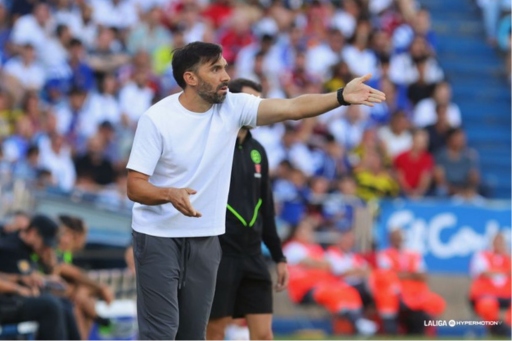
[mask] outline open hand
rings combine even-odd
[[[191,217],[196,217],[198,218],[202,216],[201,213],[197,212],[190,203],[189,196],[198,193],[194,190],[189,188],[169,188],[169,202],[179,211],[186,216]]]
[[[369,80],[372,76],[370,73],[365,75],[354,79],[347,84],[343,92],[343,96],[344,100],[352,104],[361,104],[373,107],[375,103],[380,103],[386,99],[386,97],[384,93],[378,90],[372,88],[364,83],[364,82]]]

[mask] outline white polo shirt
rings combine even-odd
[[[161,205],[151,206],[134,203],[132,227],[135,231],[155,236],[166,237],[194,237],[219,235],[225,233],[225,218],[229,189],[235,142],[238,131],[242,126],[256,126],[258,108],[261,98],[246,94],[233,94],[228,92],[225,101],[221,104],[215,104],[206,113],[195,113],[184,108],[179,101],[180,93],[165,98],[149,108],[139,120],[127,168],[149,175],[149,182],[158,187],[190,188],[196,190],[196,194],[189,197],[193,208],[202,214],[201,218],[187,217],[174,208],[170,203]]]

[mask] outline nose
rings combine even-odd
[[[221,82],[226,83],[228,83],[230,80],[231,79],[229,75],[226,70],[225,68],[222,75],[222,77]]]

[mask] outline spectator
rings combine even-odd
[[[73,38],[69,27],[61,24],[56,27],[55,33],[56,31],[55,37],[48,39],[47,45],[45,49],[43,54],[39,56],[44,66],[49,69],[55,68],[58,69],[65,66],[67,62],[68,58],[68,47],[71,40]]]
[[[21,51],[21,55],[8,61],[5,66],[5,72],[18,80],[26,90],[39,90],[43,87],[45,79],[45,70],[36,60],[34,48],[31,44],[22,45]]]
[[[288,160],[296,168],[301,170],[307,177],[314,173],[315,168],[312,154],[308,148],[300,139],[299,133],[294,127],[287,126],[279,150],[279,154],[274,163],[278,163],[283,160]]]
[[[94,133],[96,128],[87,112],[85,103],[87,94],[84,90],[77,88],[72,88],[69,94],[69,102],[56,108],[57,129],[59,133],[65,137],[70,146],[77,150],[81,150],[85,143],[86,139]]]
[[[323,177],[316,176],[310,179],[308,186],[310,190],[307,194],[307,212],[308,216],[314,216],[322,218],[323,209],[323,205],[325,201],[328,196],[329,186],[329,180]]]
[[[13,168],[13,177],[16,179],[22,179],[30,186],[35,184],[37,180],[38,174],[40,170],[39,161],[39,149],[36,145],[32,145],[27,149],[26,157],[16,162]]]
[[[100,190],[96,200],[96,204],[103,207],[108,207],[110,210],[118,212],[121,211],[125,211],[129,212],[132,209],[134,202],[129,199],[127,195],[127,176],[124,170],[116,172],[115,177],[115,184],[107,186]]]
[[[449,123],[453,127],[459,127],[461,124],[461,114],[458,105],[450,101],[452,97],[451,87],[449,83],[444,81],[437,84],[434,90],[433,97],[421,100],[414,109],[413,123],[415,127],[420,128],[436,123],[436,105],[444,105],[448,106],[448,110],[447,114]]]
[[[355,213],[356,209],[365,206],[364,201],[357,197],[357,184],[351,176],[343,176],[342,178],[336,181],[336,188],[327,198],[323,206],[323,213],[326,221],[326,225],[331,226],[340,231],[346,231],[351,229],[354,227]]]
[[[466,142],[466,136],[463,130],[459,128],[455,128],[450,131],[447,140],[447,147],[439,151],[435,157],[436,162],[435,179],[437,189],[439,193],[446,193],[451,195],[460,193],[461,189],[470,186],[475,188],[479,186],[480,180],[478,158],[478,154],[473,150],[467,147]]]
[[[10,134],[14,133],[15,129],[16,121],[23,115],[23,111],[14,108],[12,101],[12,97],[8,93],[4,91],[0,91],[0,140],[7,138]]]
[[[378,130],[378,137],[384,144],[388,155],[393,159],[397,157],[400,154],[410,149],[412,145],[412,134],[408,131],[409,125],[406,114],[402,111],[395,112],[391,119],[390,125],[382,127]]]
[[[19,18],[15,23],[13,28],[11,37],[12,41],[15,45],[17,50],[23,46],[30,45],[37,51],[38,57],[42,56],[46,49],[49,40],[54,29],[54,25],[51,16],[48,5],[45,3],[38,2],[33,8],[32,14],[26,14]]]
[[[354,172],[354,177],[357,183],[357,193],[359,197],[367,201],[384,198],[385,197],[396,197],[399,193],[399,186],[387,171],[382,166],[382,161],[380,156],[376,151],[368,150],[365,154],[361,162],[361,164]]]
[[[295,97],[307,93],[319,93],[321,90],[321,79],[315,75],[308,72],[306,68],[306,58],[304,54],[300,52],[297,52],[294,68],[282,76],[283,90],[287,97]]]
[[[94,21],[101,26],[114,28],[120,30],[125,30],[134,26],[138,19],[137,12],[133,1],[125,0],[93,0],[91,3],[94,15]]]
[[[152,55],[157,51],[157,49],[163,45],[170,45],[172,38],[169,32],[161,23],[162,12],[160,8],[156,7],[152,7],[145,15],[145,20],[133,28],[130,33],[127,44],[128,46],[128,50],[132,55],[141,50],[143,50]]]
[[[391,164],[391,159],[387,152],[387,148],[384,143],[377,136],[377,130],[373,127],[369,126],[364,132],[360,144],[350,152],[349,159],[352,167],[358,167],[364,158],[367,153],[374,152],[378,154],[384,165],[387,169]]]
[[[41,151],[40,158],[41,167],[48,170],[52,177],[52,185],[64,193],[69,193],[74,187],[76,178],[76,174],[73,162],[71,156],[71,151],[69,146],[67,145],[63,136],[55,133],[50,135],[50,140],[43,140],[39,146]]]
[[[114,169],[112,164],[104,155],[104,146],[99,137],[96,136],[89,139],[87,149],[85,154],[76,158],[75,161],[75,167],[77,178],[76,187],[77,187],[90,192],[96,192],[104,186],[114,183],[115,177]]]
[[[74,88],[80,89],[84,91],[88,91],[91,90],[94,84],[93,72],[85,60],[84,55],[84,50],[82,42],[76,39],[72,39],[69,43],[69,59],[66,69],[53,70],[48,76],[48,80],[46,84],[46,89],[48,98],[51,103],[56,105],[64,101],[66,95]]]
[[[429,137],[429,144],[428,151],[433,154],[435,154],[441,149],[446,146],[447,138],[449,131],[453,128],[450,123],[448,119],[448,106],[444,104],[437,104],[436,107],[436,114],[437,118],[435,124],[430,125],[426,127]]]
[[[374,76],[378,76],[377,67],[377,59],[375,55],[368,47],[371,30],[371,24],[367,21],[360,21],[358,22],[355,34],[353,44],[345,47],[342,53],[343,60],[348,64],[350,71],[354,76],[359,77],[369,73],[373,74]]]
[[[387,124],[390,120],[394,112],[401,111],[409,112],[410,106],[407,100],[405,92],[406,92],[406,88],[402,85],[396,85],[386,76],[382,76],[378,80],[368,83],[386,93],[386,101],[377,106],[370,108],[370,115],[371,121],[378,125]]]
[[[327,42],[318,44],[318,45],[307,50],[306,55],[306,70],[310,73],[325,78],[329,76],[329,72],[333,66],[341,61],[341,54],[345,44],[345,40],[341,32],[336,29],[330,29],[327,33]]]
[[[275,182],[273,188],[276,203],[280,206],[280,210],[276,214],[287,223],[291,225],[298,224],[306,213],[306,208],[308,192],[306,178],[300,170],[296,169],[285,163],[282,167],[286,169],[284,176]]]
[[[392,45],[389,34],[387,32],[379,30],[374,30],[371,35],[371,47],[376,56],[376,57],[381,65],[383,60],[386,60],[389,67],[389,60],[392,53]],[[380,76],[387,76],[387,73],[385,73]],[[384,73],[380,69],[379,72]]]
[[[256,55],[261,54],[263,55],[263,64],[264,68],[263,71],[265,75],[276,78],[275,81],[278,82],[277,76],[283,72],[284,67],[282,57],[281,55],[282,51],[275,43],[275,37],[267,34],[264,34],[260,39],[260,41],[255,42],[242,48],[237,56],[237,59],[235,65],[237,77],[244,77],[249,75],[253,72],[255,63]]]
[[[423,37],[428,43],[430,48],[435,52],[437,45],[437,40],[434,32],[431,28],[430,13],[424,8],[405,16],[411,19],[407,20],[410,23],[405,23],[398,27],[393,33],[393,41],[396,51],[399,53],[406,50],[411,44],[415,36]]]
[[[423,77],[426,83],[431,84],[439,82],[444,79],[444,74],[433,55],[428,46],[426,40],[422,37],[415,37],[410,46],[408,53],[402,53],[392,57],[389,71],[390,77],[393,82],[398,84],[409,85],[416,82],[420,77],[420,73],[418,69],[418,64],[425,63]]]
[[[409,85],[407,89],[407,96],[413,106],[416,106],[421,100],[429,98],[432,96],[436,84],[430,83],[426,80],[427,64],[426,60],[420,60],[417,64],[417,68],[419,76],[417,80]]]
[[[330,181],[337,179],[346,174],[350,171],[350,166],[344,147],[336,142],[335,137],[329,134],[325,138],[324,149],[316,153],[319,155],[320,161],[318,162],[319,166],[315,169],[315,175],[324,177]]]
[[[235,13],[231,16],[229,21],[230,25],[221,35],[219,38],[219,42],[223,47],[223,55],[227,62],[231,63],[235,62],[239,51],[244,47],[249,45],[254,42],[254,37],[251,32],[250,29],[251,22],[249,18],[249,14],[244,10],[240,9],[235,9]]]
[[[32,125],[30,121],[27,117],[21,117],[16,123],[15,133],[6,139],[3,144],[3,152],[5,160],[11,162],[15,162],[24,159],[26,155],[31,142],[34,135],[34,130]]]
[[[98,126],[102,123],[107,121],[114,125],[119,123],[121,120],[121,111],[119,103],[116,97],[118,87],[116,77],[112,74],[106,74],[101,81],[98,87],[98,92],[91,94],[87,106],[87,114],[90,118],[89,119],[90,124],[94,127],[90,130],[96,132]]]
[[[96,44],[90,52],[88,62],[91,68],[98,74],[113,72],[122,65],[129,62],[130,56],[123,51],[121,43],[116,38],[116,34],[113,28],[107,27],[103,27],[98,33]],[[107,0],[103,2],[115,1],[119,1],[117,0]],[[99,3],[103,1],[95,1]]]
[[[122,114],[121,121],[125,127],[134,127],[141,115],[151,106],[154,95],[154,91],[147,86],[148,78],[148,70],[144,69],[140,69],[135,71],[132,81],[125,85],[121,90],[119,96],[119,100]]]
[[[428,134],[422,130],[417,130],[413,136],[412,145],[411,149],[398,155],[394,161],[394,165],[397,172],[397,179],[402,192],[406,197],[413,198],[420,198],[424,196],[430,188],[432,181],[434,166],[434,160],[431,154],[427,151],[428,141]]]
[[[8,50],[11,33],[11,24],[9,16],[9,10],[7,7],[5,2],[0,2],[0,62],[4,63],[10,56],[10,51]]]
[[[83,30],[83,24],[81,16],[81,11],[75,7],[74,1],[68,0],[60,0],[56,1],[53,13],[56,24],[68,27],[70,31],[72,37],[81,37]]]
[[[333,122],[328,127],[329,132],[333,135],[338,143],[343,146],[346,150],[350,150],[356,146],[361,142],[366,123],[363,117],[362,109],[357,106],[351,106],[347,109],[343,118],[338,119]]]
[[[341,8],[337,9],[331,20],[331,26],[342,32],[345,38],[348,39],[352,37],[356,29],[357,24],[357,20],[360,14],[360,9],[357,2],[353,0],[346,0],[341,3]]]
[[[184,39],[186,44],[196,41],[200,41],[211,42],[213,38],[213,32],[210,25],[202,19],[201,15],[201,11],[198,4],[190,2],[182,6],[181,14],[179,22],[177,22],[177,25],[182,31],[184,35]]]
[[[497,45],[496,44],[497,32],[498,26],[498,22],[500,15],[501,6],[502,0],[477,0],[477,4],[481,7],[483,14],[485,29],[488,43],[493,46]]]
[[[0,227],[0,239],[10,233],[16,233],[23,230],[27,229],[30,223],[31,216],[27,212],[23,211],[15,211],[9,218],[7,223]]]
[[[353,77],[346,62],[342,61],[332,66],[331,77],[324,85],[324,90],[328,92],[335,91],[341,87],[344,87]]]

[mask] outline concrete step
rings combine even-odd
[[[465,36],[484,35],[484,29],[481,20],[476,19],[474,20],[450,21],[444,21],[433,18],[432,23],[432,27],[435,32],[439,35],[456,35],[454,34]]]

